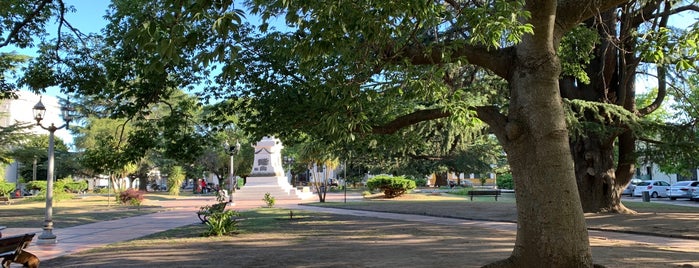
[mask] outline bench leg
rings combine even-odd
[[[498,195],[495,195],[495,201],[497,201],[498,197]]]
[[[205,214],[201,214],[197,213],[198,218],[199,218],[202,223],[206,223],[208,220],[206,215]]]
[[[23,265],[23,267],[34,268],[39,268],[40,260],[34,254],[24,251],[19,254],[19,255],[14,262],[18,263]]]

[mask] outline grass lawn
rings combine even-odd
[[[294,216],[290,218],[289,209],[261,208],[241,213],[240,230],[233,235],[218,237],[201,237],[207,227],[202,224],[191,225],[108,246],[53,259],[42,262],[42,266],[51,267],[284,267],[477,267],[509,256],[514,242],[515,232],[498,231],[455,225],[444,225],[351,216],[294,211]],[[668,246],[592,237],[591,242],[595,262],[610,267],[638,267],[641,256],[653,256],[653,258],[643,258],[643,267],[696,267],[699,263],[695,252],[676,250]],[[421,211],[423,206],[433,206],[435,201],[407,201],[401,202],[412,205]],[[453,201],[443,201],[442,206],[469,204],[484,205],[488,202]],[[496,203],[495,207],[507,207],[513,203]],[[396,201],[387,202],[370,201],[379,204],[401,203]]]
[[[129,206],[121,205],[117,203],[114,195],[109,196],[105,195],[92,195],[76,196],[75,198],[53,202],[53,219],[55,226],[62,228],[102,221],[110,220],[152,213],[163,210],[161,206],[153,205],[158,203],[149,201],[164,200],[175,198],[162,193],[148,193],[146,196],[142,206],[140,208]],[[12,228],[41,227],[44,222],[46,202],[43,200],[38,200],[30,198],[25,198],[21,199],[15,199],[11,205],[0,205],[0,225]]]

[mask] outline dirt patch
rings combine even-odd
[[[309,214],[299,211],[295,220],[276,219],[263,226],[246,226],[246,221],[242,221],[240,226],[243,232],[230,237],[212,238],[197,237],[206,228],[202,225],[193,225],[163,237],[140,239],[42,262],[42,267],[291,267],[477,267],[509,256],[514,245],[515,233],[460,226],[432,225],[421,223],[342,215]],[[699,242],[689,240],[695,245],[688,250],[661,244],[620,239],[613,239],[592,233],[590,237],[595,262],[610,267],[699,267],[699,257],[695,252]],[[400,201],[377,201],[335,204],[356,209],[388,211],[458,218],[473,218],[502,221],[512,221],[516,219],[514,203],[497,202],[431,201],[413,201],[406,199]],[[663,231],[674,230],[697,233],[697,212],[654,212],[640,210],[638,215],[619,215],[597,214],[587,215],[590,226],[599,226],[635,229],[659,229]]]

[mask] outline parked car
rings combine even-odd
[[[633,196],[642,196],[642,191],[648,191],[651,197],[655,198],[660,197],[667,197],[667,192],[671,185],[665,181],[653,180],[646,180],[648,181],[643,181],[636,185],[636,188],[634,189]]]
[[[668,196],[671,200],[675,200],[678,198],[686,198],[693,199],[692,195],[699,190],[699,181],[681,181],[676,183],[671,186],[668,192]]]
[[[699,190],[695,191],[694,192],[691,197],[690,200],[699,201]]]
[[[622,196],[624,195],[633,196],[634,189],[635,189],[637,184],[643,181],[639,179],[632,179],[627,186],[623,191],[621,194]]]

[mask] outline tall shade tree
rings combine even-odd
[[[634,175],[638,146],[647,149],[655,146],[638,145],[637,140],[661,140],[666,146],[654,147],[657,154],[672,153],[672,147],[682,147],[693,140],[687,136],[671,135],[658,136],[657,129],[673,129],[677,133],[687,132],[676,126],[670,127],[663,122],[654,121],[653,113],[665,102],[669,89],[678,88],[688,81],[682,77],[689,73],[696,73],[696,61],[698,34],[696,23],[684,28],[673,27],[671,19],[676,16],[681,23],[681,16],[695,16],[699,8],[694,1],[628,1],[588,19],[565,36],[559,49],[564,64],[560,82],[561,95],[570,101],[572,110],[577,111],[580,125],[575,126],[570,148],[574,159],[576,176],[584,212],[605,212],[634,213],[621,204],[621,193]],[[657,89],[647,102],[638,102],[636,81],[648,77],[657,82]],[[658,148],[664,148],[665,153],[659,152]]]
[[[251,103],[262,99],[275,100],[287,104],[318,102],[311,110],[298,110],[304,118],[281,125],[308,126],[302,123],[310,118],[321,124],[312,131],[325,131],[328,137],[351,139],[362,133],[394,133],[397,129],[423,121],[450,116],[461,118],[474,116],[487,123],[506,151],[515,182],[518,217],[518,231],[514,250],[508,259],[491,264],[492,267],[591,267],[593,263],[569,143],[569,137],[560,90],[562,70],[558,50],[564,36],[582,22],[626,1],[491,1],[485,2],[425,1],[377,2],[372,1],[322,2],[261,1],[250,1],[253,10],[265,18],[284,16],[288,25],[298,27],[292,34],[273,34],[276,39],[267,39],[269,53],[283,56],[273,63],[280,67],[259,74],[259,79],[280,81],[277,91],[264,91],[253,78],[245,82],[251,89],[243,96],[251,98]],[[506,84],[507,103],[477,104],[460,100],[469,92],[478,92],[479,88],[453,95],[444,81],[449,67],[465,64],[475,65],[504,80]],[[363,105],[382,95],[416,99],[420,96],[425,104],[422,109],[408,110],[391,120],[377,121]],[[272,118],[268,111],[255,114],[259,123]],[[388,87],[370,87],[377,84],[392,85]],[[303,106],[290,105],[289,110]],[[334,113],[323,106],[340,111]]]
[[[495,267],[589,267],[593,265],[569,138],[570,134],[565,120],[562,77],[568,74],[559,50],[565,36],[589,19],[607,14],[619,14],[651,2],[643,1],[538,0],[528,1],[298,1],[250,0],[248,5],[265,20],[280,15],[294,30],[288,33],[268,33],[256,46],[240,48],[235,41],[255,32],[240,28],[240,14],[230,1],[152,1],[116,0],[110,12],[103,57],[72,56],[73,61],[59,61],[45,48],[47,58],[34,61],[26,83],[36,89],[60,83],[66,91],[88,95],[103,94],[121,104],[114,115],[136,115],[153,103],[170,98],[173,89],[191,87],[210,74],[215,79],[201,95],[205,100],[223,96],[240,98],[252,126],[260,135],[275,133],[291,138],[305,132],[314,132],[321,142],[330,144],[331,140],[350,141],[371,134],[392,134],[408,126],[429,120],[448,117],[466,121],[470,118],[477,118],[488,124],[507,154],[516,187],[518,228],[514,250],[509,258],[489,265]],[[450,88],[450,69],[473,66],[482,70],[475,81],[491,76],[504,82],[502,90],[480,102],[475,101],[486,90],[480,83],[467,83],[475,87]],[[374,100],[404,99],[408,105],[382,105]],[[267,61],[236,60],[238,56],[250,58],[256,53],[264,53]],[[635,146],[631,137],[619,142],[619,147]],[[254,111],[255,103],[267,104],[268,110]],[[297,115],[295,120],[282,120],[284,113]],[[629,172],[632,167],[625,162],[618,172]],[[67,68],[50,68],[52,63],[60,63]],[[95,68],[94,58],[106,63]],[[623,105],[627,112],[634,113],[636,109]],[[253,68],[267,63],[271,68]],[[616,98],[626,98],[628,94],[616,94]]]

